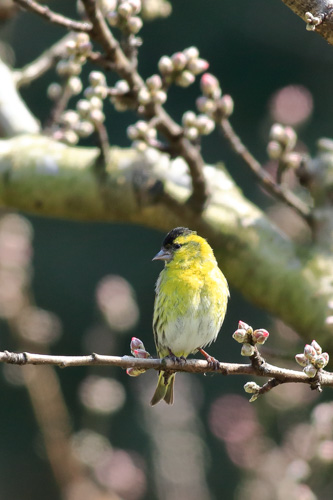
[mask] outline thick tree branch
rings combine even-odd
[[[282,368],[264,362],[259,368],[251,364],[244,364],[220,362],[220,366],[217,370],[206,362],[208,361],[190,359],[182,363],[175,362],[170,359],[155,359],[151,358],[145,359],[137,358],[130,356],[116,356],[102,355],[94,353],[90,355],[82,356],[72,356],[41,354],[35,354],[26,352],[20,353],[16,353],[4,351],[0,353],[0,362],[5,363],[21,365],[55,365],[62,368],[82,366],[116,366],[125,369],[134,367],[140,369],[148,370],[150,369],[179,372],[198,373],[206,373],[210,372],[217,373],[224,375],[248,375],[273,378],[278,381],[275,385],[283,383],[306,383],[311,385],[314,380],[307,376],[304,372]],[[322,371],[320,377],[320,384],[323,386],[333,387],[333,373]]]
[[[171,161],[168,156],[149,149],[145,155],[135,151],[116,148],[110,149],[110,161],[101,183],[96,166],[100,150],[91,148],[69,147],[41,136],[22,136],[0,141],[0,205],[30,213],[77,220],[118,221],[140,224],[165,231],[180,225],[191,227],[208,238],[231,286],[238,288],[247,299],[276,315],[296,329],[307,340],[315,339],[328,349],[331,336],[332,322],[331,299],[333,292],[333,260],[330,253],[324,253],[314,246],[310,249],[300,248],[284,236],[267,218],[262,212],[245,198],[225,171],[206,166],[204,172],[207,184],[212,194],[209,205],[200,216],[183,205],[191,191],[191,182],[186,163],[180,158]]]

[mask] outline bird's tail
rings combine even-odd
[[[173,404],[173,392],[175,376],[175,373],[171,374],[168,374],[162,371],[161,371],[159,375],[158,382],[155,392],[150,403],[153,406],[162,400],[163,400],[168,404]]]

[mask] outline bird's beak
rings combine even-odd
[[[170,261],[172,257],[171,251],[167,250],[163,248],[154,256],[155,257],[151,260],[156,261],[154,260],[159,260]]]

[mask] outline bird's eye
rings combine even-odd
[[[181,248],[182,245],[178,243],[175,243],[173,246],[174,249],[178,249]]]

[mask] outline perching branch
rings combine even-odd
[[[25,352],[19,353],[15,353],[3,350],[0,354],[0,362],[19,365],[55,365],[62,368],[82,366],[116,366],[124,369],[133,368],[148,370],[150,369],[179,372],[196,373],[206,373],[210,372],[217,373],[224,375],[249,375],[263,377],[275,378],[279,383],[306,383],[311,385],[313,381],[303,372],[278,367],[265,362],[259,368],[251,364],[244,364],[220,362],[220,367],[216,369],[203,360],[190,359],[183,363],[179,363],[175,362],[170,359],[155,359],[151,358],[143,359],[125,355],[121,357],[117,356],[102,355],[94,353],[89,355],[77,356],[38,354]],[[333,373],[322,371],[320,377],[320,383],[322,386],[333,387]]]

